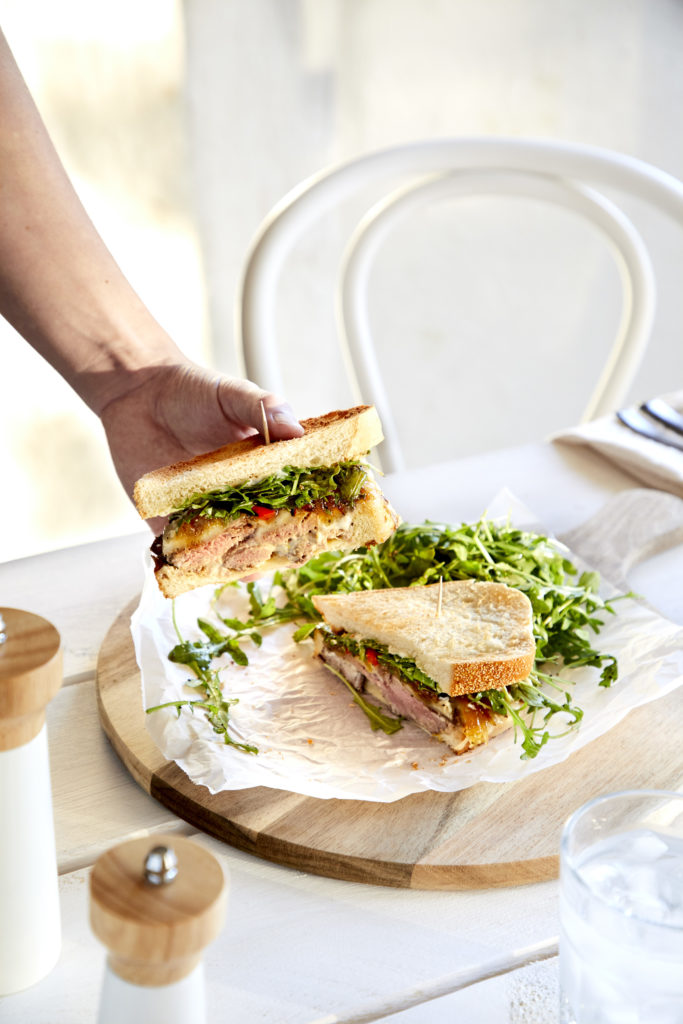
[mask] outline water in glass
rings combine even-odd
[[[560,900],[561,926],[560,951],[561,1024],[683,1024],[683,837],[643,828],[608,836],[586,847],[573,862],[573,870],[563,869]]]

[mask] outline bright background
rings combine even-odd
[[[498,134],[564,138],[630,152],[683,178],[683,5],[677,0],[317,0],[125,0],[109,5],[79,0],[4,0],[0,21],[69,173],[101,234],[145,302],[190,356],[239,373],[233,345],[233,304],[245,253],[263,215],[298,181],[332,162],[396,142],[443,135]],[[511,208],[499,200],[476,200],[430,209],[426,218],[409,220],[384,252],[373,276],[372,317],[411,464],[531,440],[576,421],[613,335],[619,311],[618,279],[609,258],[590,230],[563,213],[524,202]],[[0,481],[0,561],[141,528],[114,475],[98,422],[56,374],[0,320]],[[350,401],[335,346],[330,287],[336,259],[359,204],[324,220],[297,249],[281,283],[278,311],[287,395],[302,416]],[[629,208],[651,246],[660,283],[660,301],[654,339],[633,391],[634,399],[680,386],[683,379],[680,285],[683,275],[683,232],[633,202]]]

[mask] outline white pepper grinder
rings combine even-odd
[[[61,949],[61,933],[58,882],[45,712],[47,705],[59,690],[62,680],[62,660],[60,636],[53,625],[41,617],[27,611],[2,607],[0,611],[0,996],[22,990],[42,979],[56,965]]]
[[[92,930],[109,951],[100,998],[98,1024],[206,1024],[206,1004],[202,957],[203,950],[219,933],[224,923],[227,889],[221,865],[211,853],[197,843],[179,836],[158,836],[133,839],[106,852],[95,862],[90,881],[90,919]]]

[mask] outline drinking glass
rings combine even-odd
[[[683,1024],[683,793],[645,790],[614,793],[597,798],[578,809],[566,823],[561,840],[560,873],[560,1024]]]

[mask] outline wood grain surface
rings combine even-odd
[[[15,608],[1,607],[0,612],[3,636],[0,646],[0,751],[16,748],[27,743],[37,735],[44,723],[46,706],[59,690],[62,680],[62,656],[60,635],[51,622],[33,613]]]
[[[172,984],[187,976],[200,961],[204,948],[218,936],[224,924],[227,899],[227,889],[221,865],[211,853],[192,840],[175,835],[154,837],[139,837],[120,844],[102,854],[95,863],[90,879],[90,922],[95,935],[108,948],[110,968],[121,978],[135,985],[155,986]],[[177,861],[177,876],[166,884],[150,884],[144,877],[145,858],[157,844],[174,850]]]
[[[660,787],[676,790],[683,788],[683,702],[680,690],[631,712],[618,726],[556,766],[509,784],[481,783],[457,793],[419,793],[390,804],[317,799],[265,788],[210,794],[205,787],[195,785],[176,764],[165,759],[147,733],[141,699],[141,683],[128,623],[136,600],[114,622],[102,646],[96,672],[100,718],[107,737],[137,782],[165,807],[198,828],[256,856],[313,873],[352,881],[400,887],[453,890],[515,885],[547,880],[557,876],[559,836],[565,819],[582,803],[599,794],[626,788]],[[594,519],[565,538],[574,550],[616,583],[623,583],[627,568],[643,557],[683,540],[683,502],[669,494],[637,489],[615,496]]]

